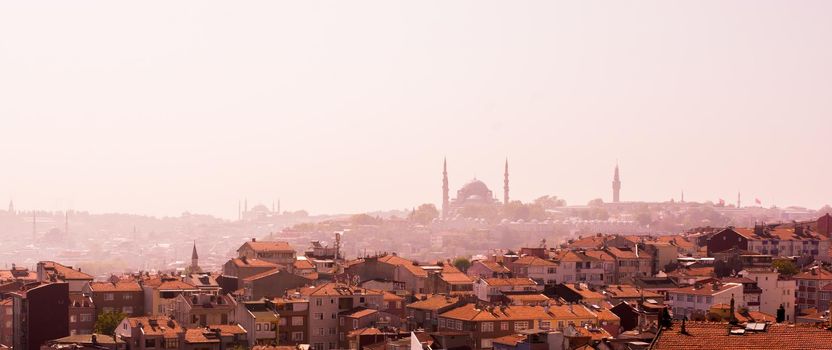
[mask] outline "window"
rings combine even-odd
[[[301,326],[304,324],[303,319],[303,317],[297,316],[293,316],[291,320],[291,325],[294,326]]]
[[[316,306],[322,306],[322,299],[316,299]]]
[[[694,302],[694,295],[687,295],[687,302]]]
[[[70,315],[70,319],[69,322],[71,323],[75,323],[76,321],[76,315]]]
[[[359,299],[359,303],[365,303],[365,297],[360,297]]]
[[[303,332],[292,332],[292,341],[298,342],[302,342],[303,340]]]
[[[336,328],[334,327],[330,327],[329,330],[329,335],[334,335],[338,334],[336,332]]]
[[[313,319],[318,320],[323,320],[323,313],[314,313],[313,315]]]
[[[122,308],[122,312],[129,315],[133,313],[133,308],[130,306],[125,306]]]
[[[353,319],[353,329],[358,329],[358,321],[357,319]]]
[[[288,319],[285,317],[281,317],[279,321],[279,325],[282,326],[286,326],[288,323]]]
[[[550,329],[551,325],[551,322],[549,321],[540,321],[539,326],[540,329]]]
[[[528,326],[528,321],[515,321],[514,324],[514,331],[519,331],[528,329],[529,325]]]
[[[503,331],[507,331],[509,328],[509,323],[507,322],[501,322],[500,325],[500,329]]]
[[[323,343],[316,343],[313,345],[313,349],[316,350],[324,350]]]
[[[261,331],[261,325],[260,323],[256,323],[255,327],[256,331]]]
[[[493,346],[493,339],[482,339],[481,342],[482,348],[492,348]]]
[[[444,318],[440,318],[438,321],[438,327],[441,328],[445,328],[446,326],[446,320]]]
[[[146,339],[145,342],[145,347],[148,348],[154,348],[156,347],[156,343],[155,339]]]
[[[319,328],[317,333],[319,333],[316,335],[323,336],[325,335],[325,331],[324,328]]]
[[[493,332],[494,330],[494,326],[493,322],[485,322],[481,323],[481,331],[484,332]]]
[[[336,314],[334,313],[331,314],[331,319],[336,319]]]
[[[179,340],[176,338],[168,338],[170,339],[165,339],[165,348],[168,349],[175,349],[179,348]]]
[[[124,294],[123,297],[124,300],[131,300],[132,298],[132,294],[126,293],[128,294]]]
[[[712,304],[713,302],[713,297],[711,296],[707,296],[706,299],[706,303],[708,304]]]
[[[109,301],[115,300],[114,299],[114,294],[112,293],[105,293],[104,296],[104,300]]]

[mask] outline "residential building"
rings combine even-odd
[[[755,323],[751,325],[741,325],[733,326],[725,323],[707,322],[689,322],[676,322],[672,328],[661,330],[648,349],[655,350],[684,350],[721,349],[772,349],[785,350],[808,349],[827,349],[832,342],[832,332],[827,329],[810,325],[798,325],[782,323]]]
[[[777,315],[777,311],[782,304],[786,312],[785,317],[787,322],[795,322],[796,295],[797,291],[797,283],[795,279],[789,279],[781,277],[775,269],[769,267],[767,268],[748,268],[739,272],[739,275],[755,281],[757,285],[761,290],[759,310],[764,313],[773,315]],[[824,298],[819,298],[816,300],[821,300]],[[827,298],[827,301],[832,300]]]
[[[474,284],[474,293],[478,299],[485,301],[500,301],[504,299],[504,292],[543,292],[544,286],[529,278],[487,278],[477,280]]]
[[[364,307],[372,309],[380,309],[384,303],[383,292],[371,290],[335,283],[327,283],[320,286],[303,288],[299,290],[299,294],[306,297],[309,301],[310,318],[309,323],[309,340],[314,350],[334,349],[338,347],[339,339],[338,327],[339,323],[338,314],[347,311],[360,307]]]
[[[471,265],[466,272],[467,275],[473,278],[506,278],[511,277],[511,271],[506,266],[499,262],[488,260],[475,260]]]
[[[78,293],[70,293],[69,297],[70,301],[68,312],[69,314],[69,325],[70,335],[87,335],[93,333],[96,317],[95,304],[90,296]]]
[[[641,277],[652,276],[653,257],[644,250],[640,250],[638,244],[630,248],[626,248],[608,247],[604,250],[615,259],[615,283],[631,282],[637,278]]]
[[[127,350],[127,345],[123,340],[111,335],[97,334],[78,334],[47,341],[41,348],[41,350],[50,349],[89,349],[112,350]]]
[[[12,338],[13,348],[21,350],[40,350],[40,345],[50,340],[69,336],[69,283],[64,282],[40,284],[11,294],[12,298],[13,317],[12,326],[13,334]]]
[[[668,291],[666,303],[672,307],[672,313],[674,318],[679,319],[686,317],[690,319],[693,317],[699,317],[703,319],[707,313],[714,304],[729,304],[733,302],[738,306],[742,306],[743,296],[743,285],[738,283],[721,283],[715,282],[710,284],[698,284],[691,286],[672,289]]]
[[[797,298],[796,303],[797,307],[797,311],[803,311],[807,309],[814,309],[821,311],[829,309],[829,300],[821,300],[822,293],[820,292],[832,284],[832,272],[824,268],[815,266],[806,271],[793,276],[797,286]]]
[[[290,269],[296,259],[296,251],[288,242],[274,241],[259,241],[254,239],[243,244],[237,251],[239,258],[255,259],[259,259],[274,263]]]
[[[247,332],[248,347],[252,348],[256,345],[278,345],[278,325],[280,321],[280,317],[274,307],[274,305],[266,300],[259,300],[257,301],[246,301],[238,303],[236,314],[236,320]]]
[[[179,295],[183,295],[188,296],[200,293],[200,289],[193,285],[184,281],[180,277],[165,275],[160,275],[140,281],[144,295],[144,309],[148,315],[160,316],[171,315],[174,309],[174,300]]]
[[[526,277],[534,280],[541,285],[553,285],[557,283],[557,275],[558,265],[554,262],[535,256],[529,255],[522,256],[508,264],[513,276],[518,277]]]
[[[615,258],[604,250],[595,249],[591,250],[580,251],[583,255],[597,259],[600,263],[603,271],[602,278],[605,284],[614,284],[616,280],[616,262]],[[591,266],[594,270],[590,273],[594,274],[598,274],[597,263],[594,268],[591,264]],[[590,278],[589,284],[596,284],[593,279]]]
[[[144,293],[142,287],[139,283],[134,281],[123,280],[115,282],[92,282],[87,284],[83,289],[84,294],[90,295],[96,308],[96,317],[103,313],[114,312],[121,312],[130,316],[139,316],[144,315]]]
[[[234,258],[231,259],[223,265],[223,274],[229,276],[233,276],[241,279],[275,269],[279,266],[275,263],[269,261],[243,256],[244,257]]]
[[[308,344],[309,336],[309,301],[297,296],[291,296],[283,298],[276,298],[270,301],[273,309],[279,314],[278,340],[278,344],[285,345],[291,345]]]
[[[420,299],[406,306],[410,329],[422,328],[430,332],[437,330],[438,322],[438,315],[456,307],[460,306],[464,303],[461,297],[457,296],[439,295],[423,295]]]
[[[179,322],[182,326],[187,328],[206,327],[209,325],[223,325],[230,324],[234,317],[237,302],[228,295],[198,294],[187,296],[180,294],[175,298],[173,315]]]
[[[582,283],[562,283],[554,286],[554,290],[558,297],[559,297],[565,301],[573,303],[580,302],[590,305],[600,305],[605,301],[606,297],[597,291]]]
[[[93,276],[82,272],[81,269],[75,269],[70,266],[66,266],[52,261],[42,261],[37,264],[37,281],[45,283],[63,282],[69,284],[69,292],[81,292],[84,286],[88,283],[93,281]]]
[[[178,324],[175,320],[167,316],[143,316],[141,317],[129,317],[124,319],[116,328],[115,333],[128,344],[127,348],[133,350],[168,349],[185,350],[185,329]]]
[[[246,300],[257,300],[263,298],[271,298],[284,296],[287,290],[313,285],[315,281],[303,276],[296,275],[284,269],[278,268],[258,274],[243,278],[240,282],[240,286],[243,291],[243,295]]]
[[[577,251],[566,250],[559,253],[555,258],[558,264],[556,271],[556,277],[557,283],[585,283],[594,286],[605,285],[605,270],[604,261],[597,257],[592,256],[581,250]],[[612,273],[614,267],[613,260],[610,259],[609,267]]]
[[[709,256],[733,248],[758,254],[786,257],[797,256],[811,256],[816,260],[830,262],[829,249],[832,242],[828,236],[814,232],[808,227],[798,225],[794,227],[776,227],[760,225],[751,228],[739,228],[729,227],[713,235],[708,241],[707,246]]]
[[[380,315],[379,311],[375,309],[371,309],[364,307],[358,307],[351,310],[341,312],[338,316],[338,329],[339,343],[338,348],[341,349],[348,348],[349,346],[347,337],[350,333],[360,329],[375,327]]]

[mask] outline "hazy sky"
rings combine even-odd
[[[580,205],[595,197],[610,199],[612,171],[617,159],[621,166],[622,200],[667,200],[685,190],[687,200],[735,200],[738,189],[748,204],[757,196],[765,204],[819,206],[832,202],[832,144],[832,2],[826,1],[381,1],[216,2],[212,1],[1,1],[0,15],[0,203],[12,197],[18,209],[43,208],[174,215],[189,211],[236,218],[237,201],[247,197],[250,205],[281,198],[284,209],[326,213],[408,208],[426,202],[441,203],[441,158],[448,157],[452,193],[475,175],[501,194],[503,160],[509,156],[513,199],[527,200],[549,193]]]

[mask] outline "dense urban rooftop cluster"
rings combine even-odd
[[[829,268],[832,218],[828,213],[814,220],[748,227],[725,227],[668,235],[597,234],[582,236],[551,248],[544,241],[536,246],[486,251],[476,255],[417,262],[393,252],[367,254],[347,259],[341,249],[339,232],[333,247],[314,241],[302,252],[286,241],[252,239],[242,243],[233,257],[217,269],[202,268],[196,244],[192,248],[190,264],[183,270],[113,274],[103,279],[55,261],[39,261],[34,270],[15,266],[0,272],[0,345],[16,349],[244,349],[411,349],[416,342],[426,349],[610,349],[825,348],[832,339],[832,272]]]

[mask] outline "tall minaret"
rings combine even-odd
[[[685,201],[684,196],[684,192],[682,189],[681,194],[681,203],[684,203]]]
[[[33,235],[32,237],[33,241],[36,241],[37,237],[36,236],[37,229],[36,222],[36,212],[37,211],[33,210],[32,215],[33,219],[32,224],[33,222]]]
[[[506,205],[509,203],[509,177],[508,162],[507,157],[505,162],[504,177],[504,200],[503,204]]]
[[[448,179],[447,166],[447,162],[446,157],[443,161],[443,182],[442,189],[443,193],[442,212],[442,218],[445,219],[448,217],[449,203],[449,190]]]
[[[737,208],[740,208],[741,206],[741,194],[742,193],[738,192],[737,201]]]
[[[238,200],[238,221],[242,219],[242,204],[240,200]]]
[[[617,163],[616,165],[614,174],[614,178],[612,183],[613,193],[613,202],[616,203],[620,202],[620,198],[619,193],[620,195],[621,182],[619,176],[619,168]]]
[[[69,211],[68,209],[65,213],[65,227],[64,236],[68,238],[69,232]]]
[[[281,201],[282,200],[278,199],[277,204],[277,212],[279,216],[282,213],[281,208]]]
[[[9,214],[15,214],[15,212],[13,200],[10,200],[9,206],[8,210]]]

